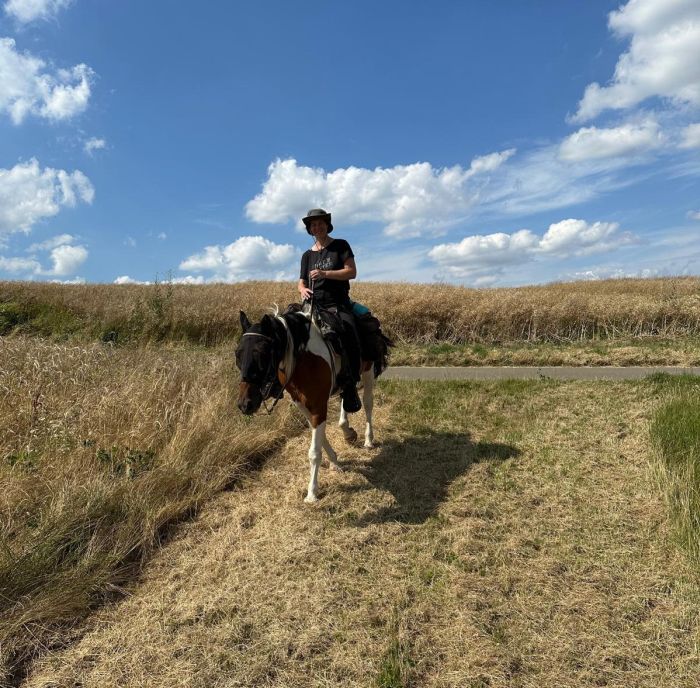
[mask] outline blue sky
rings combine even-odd
[[[0,278],[94,282],[174,280],[197,282],[296,278],[301,251],[311,245],[298,220],[311,206],[332,211],[336,235],[349,240],[357,256],[359,279],[451,282],[475,286],[506,286],[562,280],[700,273],[700,0],[554,1],[473,3],[321,2],[198,3],[66,0],[0,0]]]

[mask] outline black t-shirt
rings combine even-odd
[[[335,239],[320,251],[307,250],[302,256],[301,263],[300,277],[308,287],[312,287],[309,274],[313,269],[328,270],[335,270],[344,269],[345,261],[355,256],[348,242],[342,239]],[[347,305],[349,301],[349,280],[316,279],[313,285],[314,301],[322,305]]]

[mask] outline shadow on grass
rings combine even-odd
[[[521,452],[517,447],[499,443],[481,442],[473,443],[467,433],[442,432],[424,436],[416,436],[399,441],[388,441],[382,445],[377,455],[369,463],[352,461],[346,464],[348,468],[361,474],[367,479],[369,485],[360,487],[347,487],[351,491],[374,488],[391,493],[396,502],[390,507],[383,507],[374,512],[359,517],[354,524],[360,527],[374,523],[393,521],[414,524],[422,523],[431,516],[446,497],[450,486],[454,480],[467,473],[473,464],[487,461],[497,463],[519,456]]]

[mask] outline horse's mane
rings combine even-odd
[[[284,321],[291,335],[293,343],[295,358],[300,350],[306,347],[309,339],[309,323],[308,319],[300,310],[299,304],[291,304],[280,314],[278,305],[274,304],[273,314],[276,319]]]

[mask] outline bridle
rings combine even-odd
[[[264,407],[268,415],[272,413],[277,403],[282,397],[284,392],[291,377],[290,371],[285,371],[285,383],[280,390],[269,410],[265,401],[270,398],[270,392],[274,384],[277,377],[277,372],[282,361],[275,363],[273,355],[269,360],[266,374],[263,379],[263,383],[260,387]],[[274,349],[275,339],[265,334],[253,332],[244,332],[240,337],[251,336],[257,336],[272,342],[274,355]],[[289,338],[289,332],[285,323],[285,330],[287,334],[287,338]]]

